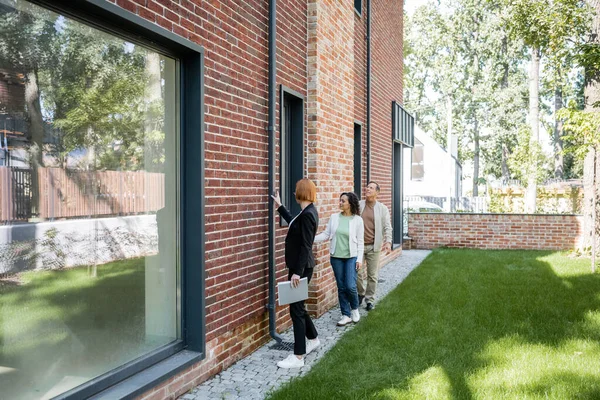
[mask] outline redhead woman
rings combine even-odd
[[[301,206],[301,212],[294,218],[282,203],[278,193],[272,197],[280,215],[288,224],[288,231],[285,241],[285,262],[288,269],[288,279],[293,287],[297,287],[301,278],[306,278],[310,282],[315,264],[312,248],[319,221],[317,210],[312,203],[316,200],[316,185],[310,180],[305,178],[297,182],[295,194],[296,202]],[[317,331],[305,308],[304,301],[289,304],[289,310],[293,325],[294,339],[294,353],[276,364],[281,368],[296,368],[304,366],[304,357],[320,345]]]
[[[346,192],[341,194],[339,201],[340,212],[333,214],[330,218],[325,231],[315,237],[315,243],[330,240],[330,260],[334,273],[338,289],[338,296],[342,317],[338,322],[337,326],[344,326],[351,322],[357,323],[360,319],[357,286],[357,271],[360,267],[364,251],[364,225],[360,213],[358,196],[351,192]]]

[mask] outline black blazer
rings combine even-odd
[[[293,273],[302,276],[306,268],[313,269],[315,264],[312,248],[315,236],[316,236],[319,220],[317,211],[312,202],[300,212],[289,227],[285,242],[285,260],[287,268]],[[289,224],[293,218],[285,206],[281,205],[277,210],[281,216]]]

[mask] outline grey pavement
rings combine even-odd
[[[275,364],[289,355],[292,351],[276,350],[269,348],[277,343],[273,340],[256,351],[193,389],[188,393],[180,397],[180,400],[237,399],[244,400],[263,400],[267,393],[275,391],[285,383],[296,377],[305,375],[327,351],[331,349],[342,335],[353,328],[355,324],[350,324],[344,327],[337,327],[336,322],[342,317],[337,305],[319,318],[313,320],[319,334],[321,345],[305,358],[305,366],[301,368],[287,369],[281,369]],[[378,298],[375,302],[384,297],[404,280],[414,268],[418,266],[427,256],[431,252],[426,250],[405,250],[401,256],[390,262],[380,270],[379,283],[377,290]],[[293,342],[293,333],[291,328],[281,334],[284,341]],[[368,317],[364,304],[360,309],[361,319]]]

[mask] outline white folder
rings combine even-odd
[[[294,289],[291,285],[291,281],[281,282],[277,284],[279,298],[278,302],[280,306],[308,299],[308,283],[307,278],[301,278],[297,287]]]

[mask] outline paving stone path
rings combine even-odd
[[[328,350],[332,348],[340,337],[346,332],[354,328],[352,323],[344,327],[337,327],[336,323],[341,316],[339,307],[335,307],[317,319],[313,320],[318,331],[321,344],[318,348],[305,358],[305,366],[301,368],[287,369],[279,369],[276,363],[292,353],[288,351],[276,350],[270,348],[276,341],[271,341],[247,357],[237,362],[228,368],[179,398],[179,400],[238,399],[243,400],[263,400],[267,393],[274,391],[294,377],[305,375],[311,368]],[[385,296],[407,277],[409,273],[425,259],[430,252],[425,250],[409,250],[403,252],[401,256],[389,263],[380,270],[380,280],[377,291],[379,299]],[[291,328],[281,335],[284,341],[293,342],[293,333]],[[363,304],[360,310],[362,319],[368,316]]]

